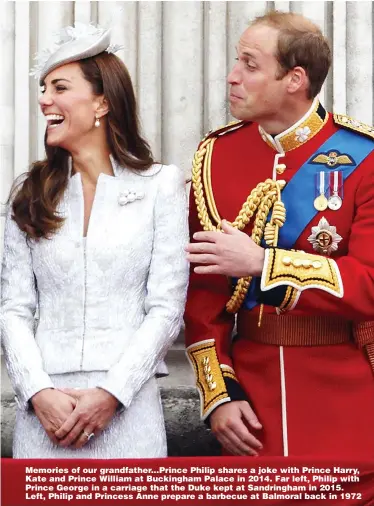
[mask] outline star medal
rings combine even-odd
[[[325,173],[324,171],[320,171],[317,175],[318,177],[318,181],[317,186],[319,190],[319,195],[315,198],[314,202],[314,206],[317,211],[323,211],[327,209],[328,205],[328,201],[325,195]]]
[[[342,199],[339,195],[339,187],[341,186],[340,182],[341,176],[341,172],[339,171],[335,171],[332,173],[333,177],[333,191],[331,196],[329,197],[328,202],[328,208],[335,211],[340,209],[342,205]]]
[[[308,237],[308,241],[312,244],[314,250],[320,253],[329,255],[338,249],[338,245],[342,238],[336,231],[336,227],[330,225],[326,219],[322,217],[317,226],[312,227],[312,234]]]

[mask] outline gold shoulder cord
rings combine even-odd
[[[370,138],[374,139],[374,127],[370,125],[361,122],[346,115],[340,114],[333,114],[334,123],[339,125],[350,130],[352,130],[364,135],[368,136]]]
[[[236,219],[231,225],[239,230],[243,230],[256,212],[254,224],[251,236],[255,243],[259,245],[264,236],[267,245],[275,247],[278,241],[279,227],[283,226],[286,218],[286,211],[281,198],[281,191],[285,185],[285,181],[275,181],[271,179],[267,179],[254,188],[243,205]],[[201,225],[205,231],[221,231],[221,220],[214,199],[211,182],[211,162],[213,147],[217,137],[212,137],[205,140],[195,154],[193,161],[192,174],[192,183],[197,210]],[[236,313],[245,299],[252,277],[248,277],[239,279],[233,294],[226,306],[227,312]],[[214,225],[209,217],[207,203],[211,215],[217,225]],[[266,223],[270,210],[273,209],[270,221]],[[204,195],[204,187],[206,195],[206,201]]]

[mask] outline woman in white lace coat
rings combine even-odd
[[[12,192],[6,223],[1,281],[1,328],[5,358],[18,405],[12,455],[17,458],[138,458],[167,456],[163,415],[156,377],[167,373],[163,358],[180,330],[189,273],[184,248],[188,241],[184,176],[179,168],[155,163],[148,146],[139,133],[135,99],[130,78],[124,65],[113,53],[109,33],[91,27],[86,31],[70,32],[39,66],[41,87],[40,107],[47,121],[45,140],[46,159],[35,163]]]

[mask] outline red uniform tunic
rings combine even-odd
[[[188,354],[195,371],[201,396],[203,419],[223,402],[247,398],[264,428],[256,434],[263,444],[262,455],[320,456],[338,458],[374,458],[374,376],[365,349],[359,348],[354,339],[340,344],[311,346],[278,346],[255,342],[244,331],[231,340],[235,317],[224,310],[233,290],[225,276],[194,274],[192,269],[185,317]],[[299,291],[292,307],[279,318],[291,318],[298,316],[317,318],[325,316],[348,322],[365,322],[366,342],[374,342],[374,326],[367,322],[374,319],[374,154],[373,149],[345,181],[342,207],[335,211],[328,209],[317,213],[298,237],[294,249],[318,255],[308,238],[323,216],[342,238],[337,249],[329,255],[341,280],[342,289],[339,297],[317,287]],[[216,206],[220,216],[232,222],[253,188],[260,182],[272,177],[276,147],[269,137],[254,123],[247,123],[238,128],[219,135],[215,143],[211,161],[211,184]],[[300,122],[279,137],[286,155],[278,161],[286,166],[286,171],[277,177],[288,182],[328,138],[342,127],[323,110],[323,124],[315,127],[312,116],[304,118],[300,128]],[[202,229],[197,213],[194,193],[191,189],[190,216],[190,235]],[[270,303],[264,306],[264,315],[277,315],[277,309]],[[308,335],[308,323],[301,326],[300,345]],[[373,136],[369,127],[360,125],[356,130],[365,132]],[[244,231],[251,234],[251,222]],[[357,123],[345,120],[351,128]],[[313,193],[309,196],[312,202],[317,195]],[[345,153],[349,156],[350,148],[347,144]],[[258,305],[251,311],[258,314]],[[299,199],[296,191],[293,199]]]

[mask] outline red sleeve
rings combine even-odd
[[[185,329],[187,352],[191,364],[194,370],[201,399],[202,417],[206,418],[218,405],[233,400],[247,399],[236,378],[230,354],[232,334],[235,320],[234,316],[226,311],[225,307],[232,294],[230,281],[227,277],[220,275],[200,275],[193,272],[194,265],[191,265],[189,286],[185,314]],[[198,216],[192,188],[191,187],[189,224],[191,241],[195,232],[202,230]]]
[[[220,358],[220,362],[231,366],[230,351],[231,336],[234,325],[234,316],[225,310],[225,306],[231,296],[232,292],[229,279],[221,275],[200,275],[193,272],[194,265],[191,265],[190,272],[190,278],[185,315],[186,331],[186,340],[187,346],[208,339],[215,339],[217,342],[217,352]],[[190,200],[190,213],[189,217],[190,235],[192,242],[194,233],[202,230],[197,214],[196,207],[193,196],[193,189],[191,189]]]

